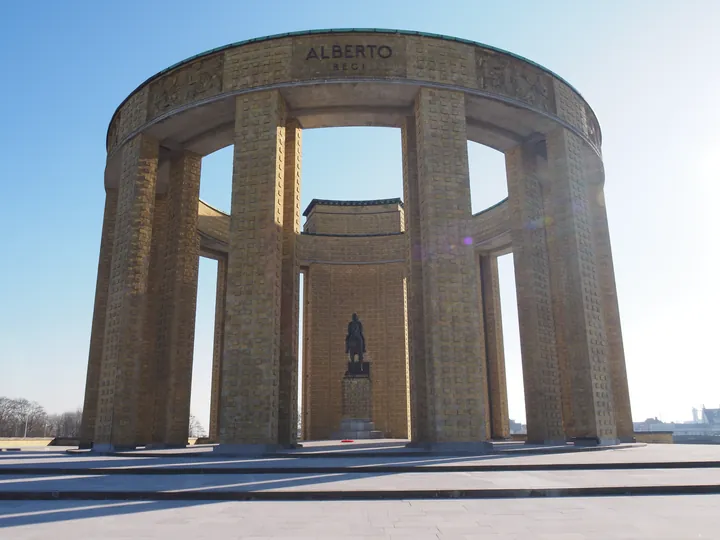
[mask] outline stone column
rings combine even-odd
[[[618,438],[624,443],[634,440],[634,429],[632,421],[631,407],[618,302],[605,201],[602,183],[594,182],[590,187],[589,205],[592,218],[594,243],[599,281],[602,297],[603,317],[607,343],[607,350],[614,405],[614,414]],[[602,177],[602,172],[599,166],[595,175]]]
[[[98,409],[99,386],[109,289],[111,269],[113,244],[118,198],[118,193],[116,189],[106,189],[106,196],[101,238],[93,317],[92,321],[90,345],[80,438],[80,447],[89,447],[94,439],[95,427]]]
[[[222,364],[224,340],[225,314],[225,302],[227,283],[227,259],[224,257],[218,258],[214,330],[213,355],[211,389],[211,403],[210,414],[209,437],[212,442],[217,442],[219,434],[220,400]]]
[[[492,439],[509,439],[510,433],[503,336],[501,309],[498,264],[497,257],[483,254],[480,259],[483,316],[486,352],[487,374],[487,389],[490,403],[489,415]]]
[[[603,294],[593,233],[593,218],[589,201],[589,185],[585,159],[586,145],[578,136],[561,127],[546,136],[549,180],[552,186],[546,213],[557,243],[550,260],[550,271],[562,277],[562,285],[555,302],[563,314],[562,327],[557,327],[558,338],[563,341],[567,354],[566,364],[570,407],[572,411],[572,432],[575,437],[599,440],[600,444],[617,441],[603,309]]]
[[[472,243],[469,237],[471,213],[466,124],[465,99],[462,93],[439,89],[421,88],[415,101],[418,177],[418,196],[412,205],[419,205],[420,238],[424,304],[428,427],[427,440],[433,446],[478,444],[486,438],[486,412],[482,395],[486,386],[484,367],[484,349],[479,301],[479,272]],[[411,207],[410,213],[418,211]]]
[[[156,192],[148,280],[148,290],[146,306],[145,340],[148,348],[142,359],[139,380],[140,409],[137,430],[137,440],[139,444],[152,444],[160,447],[164,441],[164,430],[166,423],[166,410],[164,406],[167,396],[169,381],[167,356],[169,336],[165,316],[167,310],[166,249],[169,228],[167,187],[169,183],[169,166],[166,161],[160,165],[158,171],[158,184]]]
[[[146,300],[158,155],[158,142],[144,135],[138,135],[126,143],[122,149],[122,160],[113,248],[113,252],[100,377],[100,387],[94,446],[98,450],[130,446],[135,446],[138,411],[138,375],[143,356],[147,348],[144,332]]]
[[[423,269],[421,254],[420,219],[420,203],[418,186],[417,137],[415,117],[407,117],[402,128],[403,179],[405,228],[407,241],[407,307],[408,345],[410,379],[411,427],[410,441],[418,442],[428,441],[427,393],[425,347],[424,297],[422,273]]]
[[[292,120],[287,123],[285,131],[285,146],[283,218],[282,239],[282,275],[279,374],[278,442],[284,446],[293,446],[297,443],[298,355],[299,323],[299,268],[296,250],[297,237],[300,233],[300,190],[301,168],[301,130],[297,120]]]
[[[562,408],[562,393],[552,304],[551,278],[545,226],[546,222],[538,160],[541,150],[536,145],[529,144],[516,147],[506,152],[506,167],[518,310],[528,437],[528,443],[565,443]]]
[[[311,335],[311,313],[312,315],[310,292],[310,267],[305,267],[303,275],[303,327],[302,374],[303,380],[302,393],[302,439],[307,440],[311,439],[310,432],[312,419],[311,412],[311,402],[310,398],[312,388],[311,365],[310,361],[312,344]]]
[[[165,251],[165,300],[163,309],[167,347],[166,357],[159,360],[167,362],[167,395],[162,405],[165,409],[165,426],[156,426],[161,434],[163,444],[171,446],[187,446],[194,345],[199,256],[199,237],[197,233],[201,156],[186,151],[173,154],[170,159],[167,218],[169,224]]]
[[[236,98],[236,106],[232,197],[229,239],[228,278],[224,356],[222,368],[221,412],[219,443],[220,451],[261,452],[278,444],[279,376],[282,264],[282,239],[285,157],[285,105],[279,91],[273,90],[242,95]]]

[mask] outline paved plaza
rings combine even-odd
[[[220,457],[209,452],[210,446],[149,453],[141,451],[112,455],[67,452],[63,449],[33,449],[0,453],[0,539],[93,538],[122,539],[282,538],[533,539],[720,539],[720,446],[629,445],[619,448],[572,451],[571,447],[560,453],[535,454],[520,445],[509,445],[499,454],[453,456],[404,451],[397,441],[381,441],[372,444],[350,445],[329,442],[306,445],[303,450],[264,458]]]
[[[0,539],[37,540],[76,538],[93,539],[156,539],[195,540],[224,538],[254,540],[277,539],[297,540],[318,538],[354,540],[365,539],[450,540],[495,539],[601,540],[650,538],[663,540],[720,539],[720,495],[704,496],[628,497],[521,500],[457,500],[282,502],[199,502],[151,501],[114,502],[60,501],[0,502]]]

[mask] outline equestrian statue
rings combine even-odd
[[[365,340],[363,332],[363,326],[356,313],[352,313],[352,319],[348,325],[348,332],[345,341],[346,352],[349,356],[350,363],[354,363],[356,357],[362,368],[363,356],[366,351]]]

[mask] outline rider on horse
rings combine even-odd
[[[346,353],[350,355],[350,361],[354,363],[356,354],[358,356],[358,360],[361,364],[363,360],[363,353],[366,352],[365,341],[362,324],[358,318],[357,313],[352,313],[352,320],[348,325],[348,332],[345,340],[346,346]]]

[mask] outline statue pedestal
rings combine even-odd
[[[356,363],[348,363],[348,370],[342,380],[342,419],[339,430],[332,438],[337,439],[376,439],[383,438],[383,433],[375,429],[374,424],[371,420],[372,416],[372,389],[370,375],[370,362]]]

